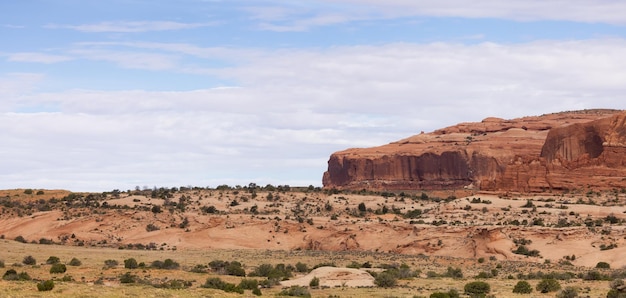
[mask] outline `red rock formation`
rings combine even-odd
[[[485,190],[533,192],[555,189],[574,189],[584,187],[605,189],[626,187],[626,111],[608,110],[585,110],[506,120],[497,118],[487,118],[477,123],[463,123],[428,133],[424,133],[382,146],[371,148],[344,150],[331,155],[323,180],[324,186],[345,189],[363,189],[396,190],[474,188]]]

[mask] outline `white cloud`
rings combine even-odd
[[[470,45],[445,43],[339,47],[325,49],[265,51],[257,50],[239,65],[213,70],[215,74],[237,82],[237,88],[217,88],[175,92],[75,90],[33,95],[31,85],[41,78],[32,75],[0,77],[0,89],[9,91],[4,99],[17,105],[58,107],[59,113],[0,113],[0,129],[8,146],[3,147],[3,158],[8,161],[0,172],[0,188],[24,186],[94,189],[131,188],[137,185],[157,186],[258,183],[319,185],[326,160],[331,152],[351,147],[374,146],[460,122],[477,121],[489,116],[508,118],[595,107],[626,109],[623,96],[626,92],[626,41],[618,38],[577,41],[540,41],[522,44],[483,43]],[[200,58],[212,50],[182,44],[130,43],[129,47],[152,48],[170,52],[176,57],[188,55]],[[116,59],[104,60],[116,63],[136,58],[132,52],[121,51]],[[173,58],[163,69],[176,72],[182,65]],[[111,51],[102,43],[100,51]]]
[[[315,27],[360,21],[401,18],[406,17],[450,17],[473,18],[492,18],[519,21],[567,21],[593,23],[604,23],[620,25],[626,25],[626,14],[622,13],[626,8],[626,2],[619,0],[600,0],[596,1],[580,0],[485,0],[469,2],[465,0],[391,0],[387,1],[371,0],[319,0],[315,1],[300,1],[289,5],[273,6],[271,2],[266,6],[249,7],[245,9],[250,15],[251,19],[258,21],[259,29],[282,32],[289,31],[305,31]]]
[[[184,23],[168,21],[115,21],[113,22],[103,22],[92,24],[70,25],[49,24],[44,27],[51,29],[70,29],[85,32],[94,32],[92,33],[105,32],[134,33],[156,31],[165,31],[189,29],[211,26],[218,24],[214,22],[202,23]]]
[[[327,3],[340,3],[367,7],[382,14],[392,17],[413,15],[479,18],[499,18],[523,21],[546,20],[561,20],[583,22],[598,22],[625,25],[626,21],[626,15],[622,13],[626,8],[626,2],[618,0],[601,0],[595,1],[577,0],[486,0],[469,2],[462,0],[439,1],[435,0],[391,0],[387,1],[367,0],[326,0]]]
[[[72,60],[72,58],[67,56],[46,54],[45,53],[23,52],[21,53],[13,53],[8,56],[8,61],[17,62],[26,62],[39,63],[50,64]]]

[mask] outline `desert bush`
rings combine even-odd
[[[10,269],[6,271],[3,276],[3,280],[11,281],[26,280],[31,280],[31,277],[26,272],[22,272],[18,274],[14,269]]]
[[[31,189],[25,189],[24,192],[24,194],[30,195],[33,194],[33,190]]]
[[[550,278],[548,279],[544,279],[537,284],[536,289],[538,291],[542,293],[546,293],[560,290],[561,289],[561,285],[560,284],[557,280]]]
[[[162,269],[172,270],[179,269],[180,265],[180,264],[173,260],[168,258],[163,261],[161,261],[157,260],[152,262],[150,266],[151,268]]]
[[[375,278],[374,282],[377,286],[386,288],[393,287],[397,284],[397,278],[394,274],[387,271],[386,271],[379,273]]]
[[[513,293],[526,294],[528,294],[532,292],[532,286],[526,281],[520,281],[514,286],[513,291]]]
[[[138,264],[136,260],[137,259],[131,258],[124,260],[124,267],[128,269],[134,269],[138,268]]]
[[[314,277],[309,283],[309,286],[313,288],[315,288],[319,287],[320,279],[318,277]]]
[[[5,267],[5,263],[4,260],[0,260],[0,268],[4,268]]]
[[[106,260],[104,262],[106,268],[110,268],[117,267],[119,263],[118,262],[118,261],[110,259]]]
[[[54,282],[51,280],[45,280],[47,281],[43,281],[37,284],[37,287],[38,291],[51,291],[54,287]]]
[[[52,265],[49,272],[52,274],[63,273],[64,273],[68,270],[67,269],[65,264],[58,263],[56,263]]]
[[[574,298],[578,297],[578,291],[576,288],[572,287],[567,287],[562,290],[555,296],[558,298]]]
[[[311,297],[310,293],[306,287],[298,286],[292,286],[286,289],[285,289],[278,293],[279,296],[286,296],[305,297]]]
[[[480,281],[476,281],[465,284],[464,289],[465,293],[471,296],[482,295],[484,295],[490,292],[490,286],[488,283]]]
[[[201,264],[196,264],[191,270],[190,268],[190,272],[199,273],[207,273],[208,271],[208,266]]]
[[[244,290],[238,286],[234,284],[225,282],[220,279],[221,278],[208,278],[204,284],[201,286],[204,288],[209,288],[218,289],[227,292],[233,292],[241,294],[243,294]]]
[[[258,280],[254,279],[245,279],[245,278],[241,280],[238,286],[239,287],[245,290],[248,289],[248,290],[252,290],[258,288],[259,282],[258,284]]]
[[[610,269],[610,264],[606,262],[599,262],[597,263],[595,268],[602,269]]]
[[[157,226],[151,223],[149,223],[146,227],[146,231],[149,232],[159,230],[161,229]]]
[[[460,296],[459,292],[455,289],[453,289],[455,288],[451,289],[447,292],[437,292],[433,293],[428,297],[433,298],[459,298]]]
[[[584,274],[583,279],[586,280],[608,280],[611,278],[607,275],[606,275],[594,270],[593,270]]]
[[[19,235],[20,236],[17,236],[14,240],[18,242],[24,243],[28,243],[28,242],[23,236]]]
[[[130,273],[132,272],[125,272],[127,273],[122,274],[119,279],[120,279],[120,283],[136,283],[137,281],[137,276],[132,274]]]
[[[184,289],[188,288],[192,286],[192,281],[189,281],[177,279],[172,279],[174,280],[170,280],[164,281],[160,283],[153,283],[152,286],[156,288],[175,289]]]
[[[30,255],[25,257],[24,258],[22,261],[23,264],[28,265],[35,265],[37,263],[35,258]]]
[[[616,279],[610,282],[610,288],[611,288],[607,294],[607,298],[626,298],[626,288],[624,288],[624,280],[620,279]]]
[[[534,257],[536,257],[540,256],[540,252],[537,250],[530,250],[524,245],[520,245],[516,250],[512,251],[513,253],[523,255]]]
[[[278,281],[286,279],[292,276],[292,270],[289,269],[291,268],[282,264],[277,264],[274,266],[270,264],[261,264],[252,271],[249,276],[257,276],[266,277],[271,280],[275,280]]]
[[[58,257],[54,256],[51,256],[47,259],[46,264],[56,264],[60,262],[60,259]]]
[[[309,271],[308,266],[307,264],[301,262],[297,262],[295,266],[297,272],[304,273]]]
[[[463,274],[461,269],[459,268],[448,267],[446,271],[447,272],[443,274],[444,277],[459,278],[463,278]]]
[[[73,257],[69,263],[70,266],[81,266],[82,264],[82,262],[78,259],[74,257],[74,259]]]
[[[51,239],[41,238],[40,237],[39,244],[43,244],[48,245],[54,244],[54,243]]]
[[[252,290],[252,294],[254,294],[256,296],[261,296],[262,294],[261,290],[258,288],[256,288]]]

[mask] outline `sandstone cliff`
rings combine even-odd
[[[507,120],[496,118],[488,118],[476,123],[464,123],[431,132],[417,135],[379,147],[358,149],[349,149],[332,154],[328,162],[328,169],[323,178],[323,186],[344,189],[362,189],[395,190],[471,188],[485,190],[530,192],[586,188],[603,189],[626,187],[626,111],[610,110],[583,110]]]

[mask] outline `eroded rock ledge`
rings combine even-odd
[[[401,190],[423,189],[428,190],[441,189],[470,188],[493,191],[537,192],[549,190],[560,190],[585,188],[606,189],[626,187],[626,111],[616,110],[597,109],[565,112],[507,120],[498,118],[487,118],[480,122],[462,123],[428,133],[423,133],[379,147],[349,149],[332,154],[328,162],[328,168],[323,177],[323,186],[344,189]]]

